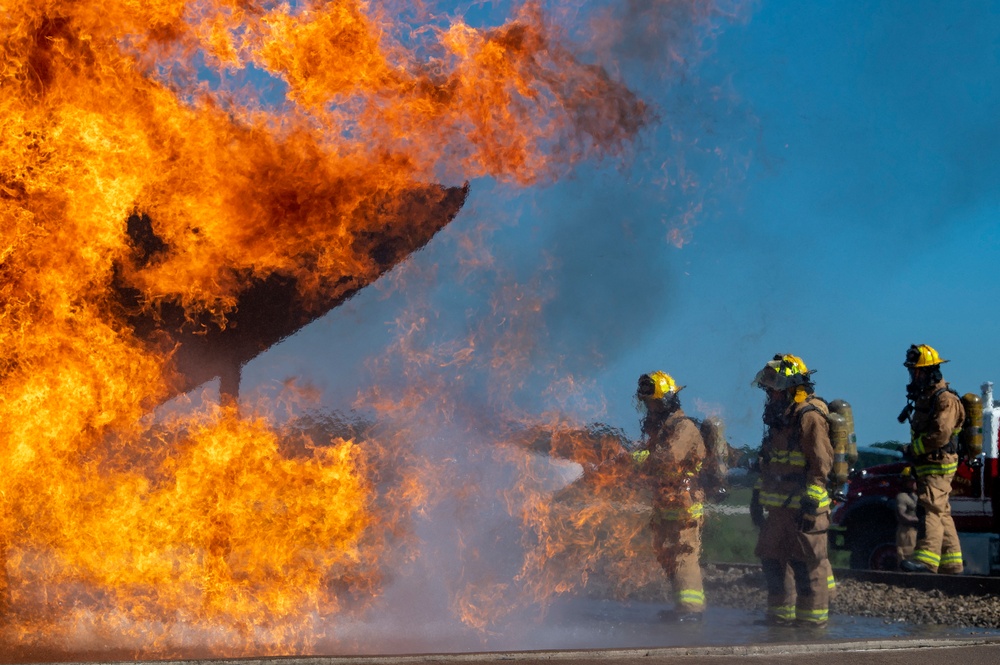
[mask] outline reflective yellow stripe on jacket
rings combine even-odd
[[[799,509],[802,496],[808,496],[818,504],[818,511],[824,511],[830,507],[831,501],[828,492],[823,488],[819,488],[819,493],[814,489],[818,487],[814,485],[809,488],[789,493],[760,491],[759,496],[760,505],[770,508],[790,508]]]
[[[957,470],[958,462],[936,462],[925,458],[924,456],[933,451],[926,451],[923,434],[917,435],[911,431],[911,452],[918,460],[914,466],[914,470],[917,476],[940,475],[953,475]],[[952,432],[952,441],[954,442],[961,431],[961,428],[955,428]]]
[[[818,510],[822,512],[830,507],[830,498],[826,488],[818,485],[813,484],[808,486],[806,493],[810,500],[818,504]]]
[[[759,495],[761,505],[769,508],[780,507],[791,507],[798,508],[801,498],[807,490],[797,489],[791,492],[761,491]],[[800,451],[777,450],[770,453],[769,464],[782,465],[804,469],[808,465],[804,453]],[[768,472],[766,470],[758,480],[758,485],[762,485],[763,476]],[[829,498],[827,497],[825,506],[829,506]]]
[[[915,434],[911,429],[911,450],[914,456],[922,456],[932,451],[927,451],[923,434]],[[961,427],[953,428],[951,440],[953,443],[961,432]]]
[[[938,463],[928,461],[914,464],[914,469],[917,475],[921,477],[931,475],[948,475],[955,474],[957,470],[958,462]]]
[[[806,458],[803,452],[799,451],[793,451],[780,450],[771,452],[770,463],[787,464],[791,466],[802,467],[806,467]]]

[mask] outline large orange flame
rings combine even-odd
[[[85,623],[101,635],[135,634],[134,647],[145,654],[174,654],[178,625],[202,632],[210,652],[226,654],[305,652],[320,636],[308,617],[327,617],[365,607],[381,590],[387,568],[405,554],[407,515],[427,501],[426,468],[414,459],[405,437],[326,428],[281,428],[247,406],[190,407],[179,418],[157,416],[157,405],[241,364],[376,279],[425,243],[458,212],[467,190],[433,184],[488,176],[520,185],[550,180],[580,160],[623,150],[648,119],[647,107],[609,71],[577,55],[558,23],[535,2],[521,4],[501,26],[485,29],[435,13],[427,2],[410,22],[395,17],[393,6],[356,0],[305,0],[289,4],[248,0],[41,0],[11,4],[0,12],[0,530],[8,627],[0,639],[17,645],[62,644]]]

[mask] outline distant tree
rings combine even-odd
[[[887,441],[881,441],[870,444],[870,447],[877,448],[901,451],[906,447],[906,443],[895,440],[889,440]]]

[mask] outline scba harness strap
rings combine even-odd
[[[957,454],[959,450],[959,436],[961,425],[953,430],[951,437],[946,445],[936,450],[926,451],[923,446],[923,435],[927,432],[913,430],[912,439],[912,449],[914,453],[918,457],[935,453],[939,451],[945,454]],[[919,412],[928,414],[925,423],[932,423],[940,410],[939,399],[943,393],[949,392],[961,401],[961,397],[949,386],[937,389],[929,400],[929,409],[915,409]]]
[[[802,448],[802,423],[805,415],[811,412],[817,412],[824,416],[824,421],[829,429],[829,423],[826,416],[816,403],[827,405],[826,401],[819,397],[811,395],[806,399],[805,405],[796,412],[788,449],[781,451],[769,451],[766,457],[768,463],[773,462],[801,468],[800,472],[771,475],[778,482],[796,483],[799,487],[796,491],[788,493],[761,492],[760,496],[762,504],[771,507],[787,508],[797,498],[804,507],[807,503],[813,512],[823,511],[829,507],[830,503],[829,495],[826,488],[817,485],[807,484],[807,459]]]

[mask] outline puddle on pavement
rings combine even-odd
[[[771,643],[897,639],[926,639],[983,636],[1000,636],[1000,629],[916,624],[889,621],[879,618],[832,614],[828,626],[822,629],[780,628],[757,624],[763,617],[763,612],[709,607],[703,622],[695,624],[679,624],[661,621],[658,615],[661,610],[669,609],[669,605],[650,603],[631,603],[627,605],[606,601],[595,601],[585,606],[576,605],[562,616],[557,627],[567,631],[562,640],[576,643],[569,647],[551,645],[537,648],[612,648],[749,645]]]

